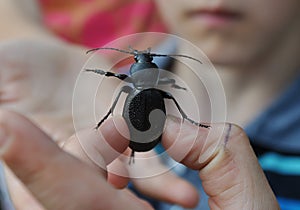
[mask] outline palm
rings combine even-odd
[[[54,139],[60,141],[65,139],[74,133],[72,117],[72,95],[75,82],[78,74],[87,58],[83,50],[62,43],[56,40],[39,41],[15,40],[16,41],[5,42],[0,44],[0,107],[15,110],[26,115],[34,121]],[[32,202],[24,201],[24,189],[20,183],[8,172],[8,183],[11,193],[13,199],[17,209],[40,209],[32,199]]]
[[[0,74],[0,106],[6,108],[13,109],[25,114],[37,122],[50,134],[57,139],[56,134],[51,132],[65,133],[62,137],[69,136],[73,133],[72,128],[71,108],[73,87],[77,76],[86,58],[83,51],[66,45],[62,45],[59,41],[32,41],[18,40],[0,44],[0,61],[1,65]]]

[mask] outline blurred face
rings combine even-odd
[[[191,0],[187,1],[179,0],[157,0],[157,4],[170,30],[174,33],[192,42],[205,52],[212,62],[223,65],[249,65],[267,57],[275,51],[279,51],[291,42],[300,47],[300,0],[253,0],[249,1],[235,0]]]

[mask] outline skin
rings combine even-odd
[[[1,127],[14,139],[6,146],[1,146],[1,157],[22,182],[15,187],[16,179],[10,174],[9,183],[14,202],[18,209],[58,209],[62,206],[66,206],[80,209],[84,206],[90,209],[107,208],[106,203],[99,207],[93,200],[99,200],[107,202],[108,207],[119,197],[122,208],[127,205],[126,199],[133,205],[131,209],[138,209],[149,208],[148,205],[122,191],[116,192],[112,186],[123,188],[129,179],[108,174],[89,160],[74,137],[67,141],[64,148],[71,156],[60,149],[49,140],[58,139],[63,140],[74,131],[68,130],[65,126],[72,126],[71,113],[60,114],[59,110],[67,108],[61,105],[69,104],[65,96],[57,96],[57,106],[50,112],[34,108],[36,103],[44,104],[40,97],[34,97],[31,105],[25,106],[22,102],[27,100],[29,96],[25,94],[9,104],[1,102],[1,106],[24,113],[44,130],[39,129],[27,119],[13,112],[1,111]],[[242,93],[246,96],[259,95],[262,99],[266,95],[269,100],[276,94],[269,90],[280,90],[289,82],[297,63],[288,61],[293,59],[289,56],[282,56],[281,53],[288,51],[285,47],[277,50],[276,56],[277,60],[265,59],[266,62],[256,62],[260,56],[266,57],[274,44],[288,36],[284,31],[281,24],[272,24],[273,27],[279,27],[282,32],[281,39],[277,37],[266,47],[255,43],[265,43],[265,38],[274,33],[273,29],[262,37],[258,34],[254,37],[261,37],[247,46],[253,50],[247,52],[242,44],[249,43],[251,36],[244,32],[239,37],[223,36],[217,34],[226,34],[232,30],[211,31],[210,37],[192,32],[187,33],[170,23],[172,30],[195,43],[203,49],[215,63],[219,64],[222,68],[234,70],[221,73],[226,92],[230,94],[229,106],[229,118],[235,122],[244,123],[248,117],[243,115],[244,109],[239,113],[237,107],[245,107],[243,103],[249,107],[258,107],[252,104],[258,99],[250,97],[255,100],[240,100]],[[182,145],[176,146],[171,155],[188,166],[199,171],[199,175],[205,184],[205,189],[211,197],[210,204],[213,209],[274,209],[278,208],[276,201],[249,145],[248,139],[239,127],[233,126],[228,138],[223,136],[221,143],[214,138],[210,139],[211,144],[218,146],[214,153],[200,164],[196,157],[203,156],[203,137],[207,135],[206,131],[202,131],[197,138],[197,143],[184,159],[175,156],[181,151]],[[15,17],[16,22],[21,23],[20,27],[14,28],[3,25],[2,41],[13,37],[24,40],[39,38],[45,42],[31,43],[22,49],[27,53],[34,45],[38,49],[52,49],[44,52],[44,56],[55,55],[62,50],[64,55],[74,59],[71,63],[77,64],[82,59],[79,55],[82,51],[75,56],[74,49],[60,42],[54,38],[42,28],[39,21],[25,18],[29,13],[22,13],[14,8],[11,1],[1,1],[10,5],[11,10],[5,9],[6,14]],[[188,208],[195,206],[199,200],[194,188],[170,173],[161,176],[138,180],[133,180],[138,189],[143,193],[161,200],[179,204]],[[269,25],[258,16],[252,13],[260,2],[242,9],[249,21],[249,25],[253,24],[252,28],[258,23]],[[163,141],[164,146],[168,148],[174,141],[173,130],[178,128],[178,123],[169,119]],[[17,85],[17,90],[30,87],[34,78],[27,76],[16,79],[26,78],[19,83],[15,80],[8,80],[5,87]],[[59,71],[54,71],[51,76],[44,79],[54,82],[63,75],[63,79],[55,86],[64,85],[66,81],[70,81],[70,76],[78,73],[63,74]],[[284,68],[288,74],[271,77],[273,86],[265,87],[265,79],[271,69],[275,70]],[[77,180],[75,185],[69,184],[74,187],[64,189],[56,185],[49,188],[49,182],[67,183],[71,171],[77,171],[71,175],[75,177],[71,181]],[[293,10],[298,2],[291,1],[283,6],[285,16],[298,15]],[[185,7],[178,0],[170,12],[165,5],[160,5],[161,9],[168,11],[162,14],[169,14]],[[21,51],[18,42],[3,48],[3,53],[10,49],[14,52]],[[245,81],[244,76],[256,89],[244,89],[251,86],[245,83],[241,86],[231,86],[239,81]],[[79,196],[73,193],[89,185],[90,193]],[[66,64],[57,58],[52,62],[43,61],[42,66],[57,64]],[[1,95],[14,95],[20,93],[12,89],[3,90]],[[106,151],[101,151],[100,158],[105,166],[108,162]],[[107,190],[108,194],[104,195],[95,188],[95,183]],[[108,140],[112,142],[125,142],[117,135]],[[90,139],[96,139],[88,132],[83,132],[83,138]],[[194,133],[196,128],[185,125],[187,133]],[[241,23],[236,25],[237,34],[243,32]],[[213,125],[213,133],[221,135],[217,125]],[[288,21],[290,17],[280,21],[289,23],[296,33],[296,27]],[[289,51],[299,52],[289,45],[283,42],[280,46],[290,46]],[[119,152],[126,150],[126,143],[120,145]],[[255,69],[262,74],[252,75],[250,69]],[[45,44],[50,42],[59,47],[50,48]],[[20,161],[23,156],[28,158],[27,165]],[[47,91],[55,95],[59,91],[52,91],[52,84]],[[116,128],[108,127],[109,133],[114,134]],[[176,26],[185,26],[188,22],[178,22]],[[75,203],[69,200],[72,196],[78,196]],[[34,88],[45,88],[45,84],[41,83]],[[57,167],[63,168],[60,173],[50,173],[56,171]],[[198,42],[204,39],[207,46],[203,46]],[[41,50],[36,50],[35,55],[41,57]],[[21,64],[16,71],[22,72],[24,68]],[[260,30],[248,30],[250,34],[255,31],[260,34]],[[257,110],[249,110],[249,115],[257,112]],[[251,17],[256,17],[260,19],[251,22]],[[106,175],[111,185],[104,182]],[[181,20],[174,15],[173,22]],[[228,171],[228,176],[220,176],[224,172]],[[240,203],[246,198],[242,195],[246,195],[248,202]],[[67,72],[74,68],[70,66],[64,71]],[[32,176],[32,170],[40,176]],[[83,160],[86,164],[73,157],[75,156]],[[149,173],[155,169],[148,166]],[[275,6],[274,2],[264,7]],[[298,36],[292,34],[294,42]],[[3,67],[1,74],[7,74]],[[32,71],[39,72],[41,68],[37,68]],[[56,119],[52,113],[59,113]],[[63,134],[55,138],[57,132]],[[48,173],[43,172],[46,166]],[[40,159],[39,167],[35,168]],[[51,137],[45,135],[45,130]],[[164,167],[158,164],[154,167]],[[256,84],[257,77],[261,78]],[[267,68],[267,72],[260,70]],[[72,92],[71,88],[65,91]],[[225,147],[222,143],[228,142]],[[56,157],[61,157],[59,162]],[[291,53],[292,56],[299,53]],[[244,183],[247,187],[241,187]],[[116,210],[120,206],[114,206]],[[189,142],[188,137],[185,142]],[[233,171],[239,173],[229,173]]]
[[[151,209],[149,205],[124,191],[118,191],[108,184],[103,173],[100,173],[68,153],[63,152],[49,137],[32,123],[23,117],[11,112],[1,111],[1,124],[2,134],[1,141],[8,140],[1,148],[1,157],[15,174],[32,193],[44,208],[49,209],[119,209],[126,205],[130,209]],[[115,149],[121,152],[125,150],[129,143],[124,139],[120,139],[121,143]],[[111,162],[115,157],[104,151],[103,156],[103,161],[107,163]],[[88,138],[97,138],[97,134],[91,129]],[[111,135],[112,139],[117,139],[121,136],[116,132],[117,136]],[[87,180],[82,183],[78,180]],[[4,119],[8,116],[11,120]],[[56,171],[54,177],[52,171]],[[68,169],[66,169],[65,165],[68,165]],[[111,128],[106,130],[107,133]],[[48,183],[52,183],[50,187]]]
[[[261,62],[265,62],[267,57],[273,56],[277,51],[284,51],[283,54],[287,52],[285,48],[290,47],[291,44],[298,40],[300,31],[299,26],[299,14],[297,10],[300,5],[299,1],[295,0],[291,0],[284,2],[277,0],[269,0],[263,1],[255,0],[250,2],[246,2],[237,0],[201,1],[191,1],[187,4],[179,0],[176,0],[172,2],[173,6],[169,8],[168,1],[158,1],[156,2],[165,20],[168,24],[170,29],[195,44],[203,50],[211,60],[215,64],[227,65],[248,68]],[[203,18],[196,15],[190,15],[189,13],[195,11],[207,10],[211,8],[220,8],[220,10],[226,11],[237,14],[230,23],[225,23],[222,25],[214,26],[208,23]]]
[[[106,174],[105,170],[97,170],[90,159],[86,159],[85,163],[60,149],[46,134],[27,119],[17,113],[1,110],[0,115],[1,134],[0,138],[1,146],[0,155],[7,165],[35,197],[40,205],[48,209],[118,209],[126,207],[128,209],[151,209],[150,206],[125,190],[118,190],[105,181]],[[170,154],[175,160],[182,159],[182,163],[191,168],[199,171],[199,175],[203,182],[204,189],[211,197],[209,202],[212,209],[279,209],[274,195],[271,190],[252,150],[246,135],[239,127],[230,124],[231,129],[218,139],[216,134],[223,134],[224,124],[215,124],[211,131],[214,135],[209,135],[210,131],[194,126],[187,122],[180,126],[180,119],[168,118],[166,130],[163,136],[163,144],[167,149],[172,146]],[[119,117],[107,120],[100,130],[104,138],[99,138],[100,133],[92,129],[82,131],[79,136],[89,141],[96,141],[102,144],[109,143],[115,151],[122,153],[128,147],[128,140],[118,133],[116,127],[121,128],[126,132],[126,127],[123,119]],[[118,157],[103,147],[99,147],[99,153],[103,167]],[[182,157],[180,153],[182,146],[192,146],[191,150]],[[184,186],[174,185],[175,191],[184,190]],[[73,137],[73,149],[78,143],[77,137]],[[213,154],[207,144],[216,146]],[[80,150],[73,150],[73,154],[80,154]],[[179,137],[175,131],[182,129]],[[197,133],[196,139],[190,133]],[[185,140],[175,142],[177,138]],[[225,124],[225,128],[230,125]],[[77,193],[82,191],[86,193]]]

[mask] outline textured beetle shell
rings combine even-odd
[[[154,88],[143,90],[134,90],[130,93],[126,99],[123,111],[123,116],[128,126],[130,134],[130,142],[129,146],[133,151],[142,152],[151,150],[153,148],[160,142],[163,131],[166,118],[166,112],[165,108],[164,99],[160,91]]]

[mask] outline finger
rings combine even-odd
[[[97,129],[92,128],[83,130],[78,132],[65,142],[62,147],[65,150],[79,158],[87,163],[103,174],[106,174],[106,166],[109,164],[121,154],[125,151],[128,146],[129,142],[124,136],[124,134],[128,133],[128,130],[124,120],[122,117],[116,116],[108,119]]]
[[[125,188],[130,180],[130,176],[126,166],[129,163],[123,161],[119,158],[118,158],[109,165],[107,166],[108,172],[108,176],[107,181],[117,188],[120,189]]]
[[[5,167],[5,175],[7,184],[12,202],[15,209],[30,210],[45,210],[38,201],[34,198],[30,192],[24,185],[9,169],[10,168]]]
[[[148,151],[150,152],[138,153],[136,155],[136,159],[135,163],[129,166],[130,177],[132,177],[132,181],[136,189],[143,194],[152,198],[170,203],[178,204],[186,208],[192,208],[196,206],[199,200],[199,196],[195,188],[189,183],[183,179],[177,176],[171,172],[171,168],[166,167],[161,161],[160,158],[153,158],[158,156],[155,151]],[[144,171],[141,174],[140,171]]]
[[[258,203],[263,206],[268,207],[272,206],[274,209],[278,208],[275,197],[260,167],[247,137],[240,127],[227,123],[223,124],[212,124],[210,129],[200,128],[193,125],[188,122],[181,123],[177,120],[173,118],[168,118],[167,125],[163,137],[163,144],[171,156],[189,167],[200,171],[199,173],[205,191],[210,197],[209,204],[212,209],[254,209],[254,206]],[[190,149],[182,152],[186,147]]]
[[[1,144],[1,157],[10,168],[46,209],[114,209],[121,209],[125,206],[129,209],[138,209],[149,208],[149,206],[136,198],[116,190],[109,185],[104,178],[100,176],[90,167],[69,154],[64,152],[44,133],[33,124],[25,118],[13,112],[0,111],[0,121],[1,135],[0,140]]]
[[[166,173],[158,176],[147,178],[140,179],[136,179],[133,181],[134,185],[138,191],[145,195],[158,200],[179,205],[188,208],[194,208],[198,204],[199,200],[199,196],[195,188],[189,183],[181,178],[180,178],[171,172]]]

